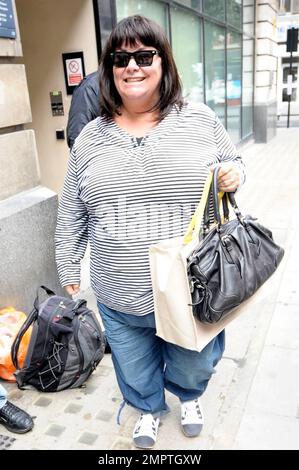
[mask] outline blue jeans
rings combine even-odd
[[[0,384],[0,409],[6,404],[7,398],[7,393],[4,387]]]
[[[182,401],[192,400],[202,395],[207,387],[211,375],[215,372],[214,368],[223,355],[225,335],[223,331],[208,344],[201,352],[191,351],[167,342],[156,336],[154,313],[143,316],[129,315],[109,308],[102,304],[98,303],[99,310],[105,329],[105,333],[112,351],[112,358],[118,383],[126,403],[131,405],[141,411],[158,415],[167,410],[164,390],[166,389],[178,397]]]

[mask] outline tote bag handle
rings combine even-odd
[[[183,244],[185,245],[191,242],[196,240],[200,231],[202,219],[208,199],[209,193],[213,178],[213,174],[214,173],[210,172],[205,183],[202,195],[199,203],[192,217],[186,232],[183,239]]]

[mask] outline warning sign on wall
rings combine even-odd
[[[67,94],[72,94],[74,89],[81,81],[85,75],[85,70],[84,65],[83,52],[75,52],[73,53],[66,53],[62,54],[63,58],[63,61]]]
[[[66,61],[67,70],[68,84],[70,86],[79,84],[80,82],[83,78],[83,74],[82,63],[81,59],[70,59]]]

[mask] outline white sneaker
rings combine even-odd
[[[195,437],[199,435],[202,429],[204,421],[203,416],[200,405],[199,398],[198,399],[182,402],[181,403],[181,424],[183,432],[187,437]]]
[[[152,414],[148,413],[149,414],[141,414],[135,426],[133,433],[133,440],[136,447],[145,449],[153,447],[156,441],[158,428],[159,424],[159,418],[154,418]]]

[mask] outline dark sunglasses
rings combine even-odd
[[[134,52],[117,51],[110,54],[112,62],[115,67],[123,68],[127,67],[132,57],[133,57],[136,63],[140,67],[144,67],[151,66],[153,62],[153,56],[159,54],[159,52],[155,50],[142,50]]]

